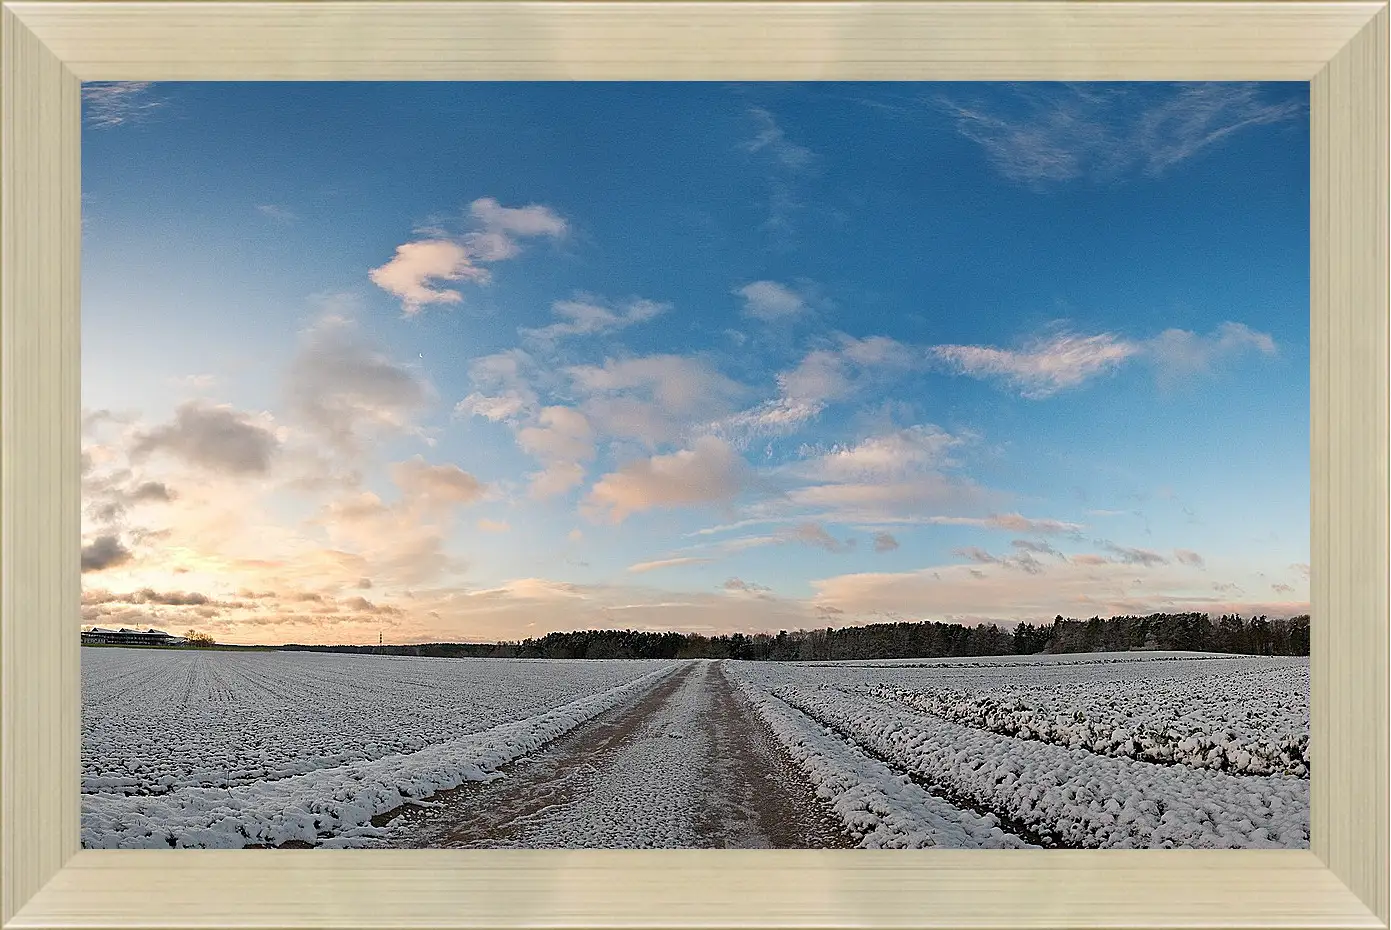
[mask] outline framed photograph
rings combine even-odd
[[[1385,3],[0,3],[0,689],[2,926],[1388,926],[1391,710],[1391,307],[1388,284],[1389,12]]]

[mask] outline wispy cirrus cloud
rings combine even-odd
[[[983,345],[936,345],[928,353],[948,371],[973,378],[994,381],[1028,399],[1044,399],[1081,386],[1136,361],[1148,361],[1160,385],[1171,386],[1209,374],[1223,362],[1253,352],[1268,358],[1278,352],[1273,338],[1242,323],[1224,322],[1207,335],[1172,327],[1151,338],[1136,340],[1113,333],[1100,333],[1086,336],[1064,331],[1029,340],[1017,349]]]
[[[768,214],[763,226],[777,244],[785,247],[791,244],[797,230],[797,218],[804,208],[798,189],[799,183],[816,171],[818,155],[809,148],[792,140],[776,116],[768,108],[754,106],[748,109],[747,114],[755,126],[754,134],[742,143],[743,150],[755,156],[767,159],[769,168],[767,209]]]
[[[677,557],[636,563],[627,568],[628,573],[644,573],[666,568],[672,568],[686,565],[705,564],[714,561],[714,559],[698,557]]]
[[[772,112],[762,107],[752,107],[747,111],[757,128],[755,134],[743,143],[744,150],[751,153],[766,153],[782,167],[790,171],[801,172],[809,170],[817,159],[815,153],[805,146],[792,141]]]
[[[1012,85],[989,101],[937,98],[936,105],[952,119],[958,132],[981,147],[993,169],[1008,179],[1038,186],[1080,179],[1111,183],[1137,177],[1155,178],[1236,134],[1253,127],[1288,122],[1303,116],[1308,110],[1304,99],[1273,98],[1256,83],[1212,82],[1134,86],[1111,84]]]
[[[90,128],[105,129],[141,122],[151,117],[166,105],[166,101],[157,96],[153,82],[89,82],[82,85],[82,97],[85,125]]]
[[[260,204],[255,206],[255,210],[261,215],[266,218],[280,223],[287,224],[295,222],[298,218],[297,214],[285,207],[273,204]]]
[[[776,375],[777,396],[709,424],[707,430],[743,448],[756,439],[791,435],[813,420],[830,405],[850,399],[870,386],[920,365],[923,352],[888,337],[876,336],[860,338],[837,332],[821,346],[807,351],[796,365]]]
[[[1045,398],[1117,369],[1121,364],[1140,353],[1141,346],[1111,334],[1084,336],[1062,333],[1043,339],[1035,340],[1018,349],[973,345],[939,345],[931,349],[933,356],[954,372],[976,378],[1001,381],[1024,397],[1034,399]]]
[[[609,333],[654,319],[672,309],[670,304],[641,298],[632,298],[614,305],[590,295],[579,295],[572,299],[557,301],[552,304],[552,312],[560,321],[538,328],[522,328],[519,333],[525,338],[546,345],[551,345],[563,337],[593,335]]]

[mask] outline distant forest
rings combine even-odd
[[[557,632],[538,638],[492,644],[434,643],[413,645],[321,646],[290,644],[280,648],[291,650],[445,657],[486,657],[610,659],[730,658],[747,660],[790,661],[857,659],[893,659],[1144,650],[1177,650],[1266,655],[1309,655],[1309,615],[1284,618],[1222,616],[1215,621],[1202,612],[1077,620],[1057,616],[1051,625],[1022,624],[1011,630],[991,624],[976,626],[934,622],[893,622],[846,628],[713,636],[619,630]]]

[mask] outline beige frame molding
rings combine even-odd
[[[1388,815],[1388,581],[1391,577],[1388,271],[1388,10],[1386,2],[648,2],[0,2],[0,772],[0,925],[7,927],[870,927],[1388,927]],[[1243,79],[1311,81],[1312,124],[1311,465],[1314,764],[1312,850],[1264,852],[814,852],[80,851],[78,847],[80,81],[234,79],[916,79]]]

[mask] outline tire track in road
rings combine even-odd
[[[838,821],[740,691],[733,686],[718,662],[696,661],[632,703],[606,713],[505,769],[507,777],[488,783],[471,783],[435,796],[428,804],[378,819],[388,834],[383,845],[415,847],[628,848],[749,847],[780,848],[844,847],[851,842]]]

